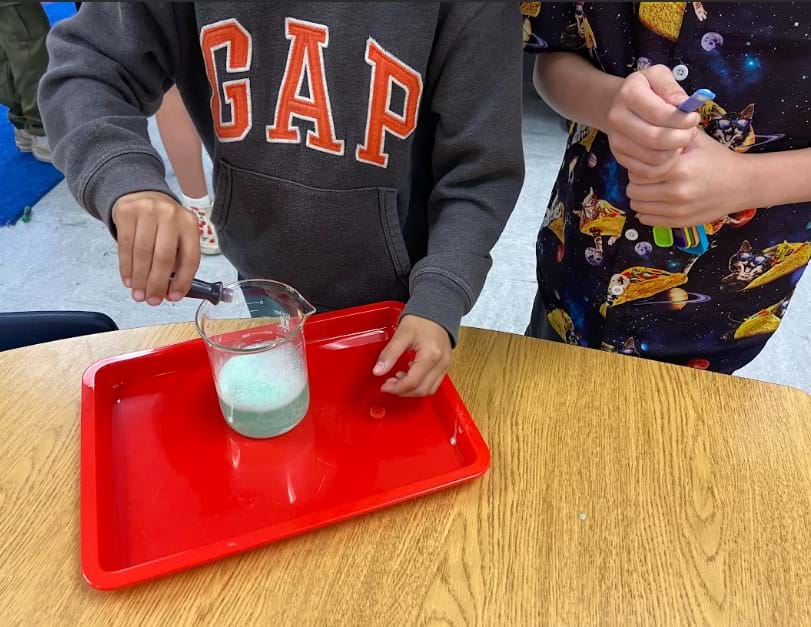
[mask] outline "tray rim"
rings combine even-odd
[[[290,520],[258,528],[235,537],[217,541],[116,570],[108,570],[101,565],[99,545],[99,512],[96,497],[98,485],[97,474],[99,468],[94,451],[96,444],[96,404],[94,398],[97,377],[106,369],[120,363],[152,356],[203,342],[200,337],[176,343],[104,358],[90,365],[83,373],[80,415],[80,546],[82,576],[90,586],[99,590],[112,590],[134,585],[173,574],[335,524],[471,481],[484,475],[491,465],[491,452],[450,377],[446,376],[437,392],[445,395],[455,410],[459,429],[463,430],[473,449],[474,457],[471,462],[454,470],[389,490],[385,497],[372,495]],[[368,314],[385,310],[403,311],[403,304],[395,301],[384,302],[314,315],[306,324]],[[335,338],[327,337],[319,342]]]

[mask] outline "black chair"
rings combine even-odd
[[[94,312],[70,311],[36,311],[38,312],[0,313],[0,351],[8,350],[57,340],[118,330],[117,324],[105,314]]]

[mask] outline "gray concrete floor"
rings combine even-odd
[[[102,224],[89,217],[73,200],[63,181],[33,208],[31,222],[0,230],[0,311],[19,311],[41,309],[77,309],[102,311],[109,315],[123,328],[192,320],[197,305],[192,301],[162,305],[156,308],[134,303],[118,278],[116,253],[113,241]],[[564,148],[565,135],[561,121],[528,88],[525,95],[524,145],[527,167],[526,182],[515,211],[493,253],[494,265],[479,302],[464,321],[466,325],[521,334],[527,324],[536,286],[534,244]],[[780,328],[758,358],[739,373],[744,376],[799,387],[811,392],[811,278],[810,272],[800,282],[790,308]],[[232,281],[236,276],[235,269],[221,256],[204,258],[198,276],[202,279]],[[151,128],[153,142],[162,150],[154,124]],[[169,180],[174,189],[178,189],[175,175],[170,170]]]

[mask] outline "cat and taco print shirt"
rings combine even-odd
[[[671,244],[637,221],[626,196],[627,172],[612,156],[606,135],[575,123],[571,127],[565,156],[537,243],[539,293],[533,317],[542,316],[561,338],[570,343],[722,372],[733,372],[754,358],[779,325],[811,254],[811,203],[766,208],[753,207],[706,226],[709,249],[697,254],[690,234],[674,228]],[[621,77],[650,65],[666,64],[689,95],[699,88],[711,89],[717,97],[700,110],[703,130],[732,150],[755,153],[801,149],[811,146],[811,4],[646,2],[638,3],[523,3],[525,49],[530,52],[569,51],[582,55],[598,68]]]

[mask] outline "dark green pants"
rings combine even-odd
[[[0,3],[0,100],[9,110],[9,119],[14,126],[35,135],[44,135],[41,117],[37,103],[37,91],[40,78],[47,69],[48,55],[45,42],[49,29],[49,23],[46,15],[39,3]]]

